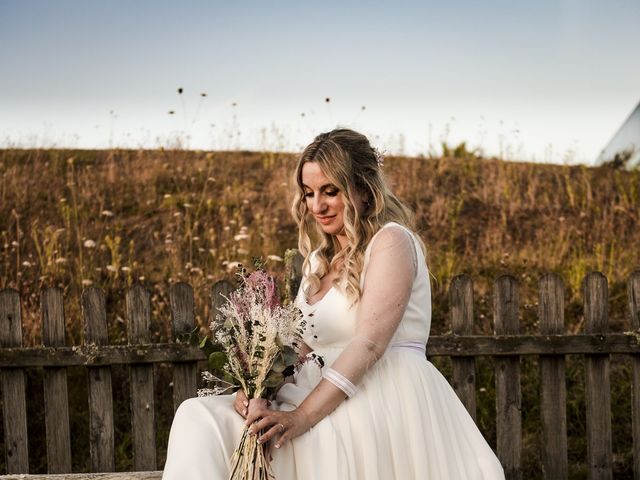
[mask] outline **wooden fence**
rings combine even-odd
[[[611,479],[613,474],[609,365],[611,354],[630,354],[632,363],[632,423],[635,478],[640,478],[640,271],[635,271],[628,280],[628,301],[632,332],[608,333],[608,280],[598,272],[588,274],[583,281],[584,309],[584,334],[564,334],[564,289],[562,280],[556,274],[547,274],[540,279],[539,302],[539,334],[522,336],[519,332],[519,297],[517,280],[506,274],[494,282],[493,305],[495,336],[473,336],[473,292],[471,279],[465,275],[454,278],[450,288],[450,311],[452,335],[431,336],[427,348],[428,356],[451,356],[453,386],[472,417],[476,418],[476,357],[494,356],[495,369],[497,452],[509,479],[522,479],[521,459],[522,445],[520,364],[521,356],[532,355],[539,357],[543,475],[550,479],[569,478],[567,445],[565,355],[584,355],[586,395],[587,462],[591,479]],[[63,474],[71,471],[71,438],[67,389],[67,367],[86,366],[88,375],[89,427],[91,468],[92,472],[113,472],[115,465],[113,393],[111,365],[127,365],[130,373],[132,438],[135,470],[141,473],[56,475],[9,475],[2,478],[67,478],[90,479],[159,478],[155,440],[154,363],[173,363],[173,410],[184,400],[195,395],[198,375],[197,362],[205,359],[199,348],[180,342],[153,344],[150,337],[150,293],[141,286],[134,286],[126,295],[128,345],[109,345],[104,292],[91,286],[82,293],[81,303],[85,329],[84,344],[70,347],[65,345],[63,296],[59,288],[43,290],[41,297],[43,347],[22,348],[20,297],[14,289],[0,290],[0,368],[7,474],[25,474],[29,472],[25,388],[25,369],[43,366],[47,463],[49,474]],[[193,290],[187,283],[171,285],[170,299],[175,339],[195,328]],[[299,286],[299,260],[287,264],[286,291],[290,297]],[[214,312],[221,293],[228,293],[231,285],[219,281],[212,289],[211,306]]]

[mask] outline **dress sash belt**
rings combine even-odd
[[[404,348],[412,350],[422,354],[422,355],[426,355],[426,343],[419,341],[404,341],[402,342],[397,342],[392,344],[391,348],[393,349],[400,348]]]

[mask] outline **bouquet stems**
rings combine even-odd
[[[235,450],[231,459],[231,468],[229,480],[271,480],[276,479],[274,475],[267,457],[267,451],[266,444],[259,444],[257,441],[259,434],[253,435],[248,434],[249,427],[245,427],[238,445]]]

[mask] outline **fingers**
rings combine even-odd
[[[276,440],[275,447],[279,448],[282,443],[281,438],[285,430],[283,424],[277,423],[270,428],[265,432],[260,435],[258,439],[258,443],[265,443],[275,438]]]
[[[234,410],[245,419],[248,413],[249,402],[246,397],[243,390],[239,390],[236,395],[234,402]]]
[[[264,417],[273,411],[268,408],[268,402],[263,399],[250,399],[247,412],[245,425],[250,425],[259,419]]]

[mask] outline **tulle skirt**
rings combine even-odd
[[[277,480],[323,480],[327,479],[362,480],[416,479],[495,480],[504,478],[503,470],[497,458],[447,381],[421,353],[405,349],[391,349],[371,368],[359,386],[358,393],[345,401],[309,431],[276,449],[271,449],[273,469]],[[180,406],[176,413],[171,430],[163,480],[227,479],[229,473],[230,459],[243,431],[244,421],[233,409],[234,395],[188,399]],[[299,404],[320,380],[322,371],[314,362],[308,362],[297,372],[295,384],[286,384],[279,391],[274,407],[283,410],[291,410]]]

